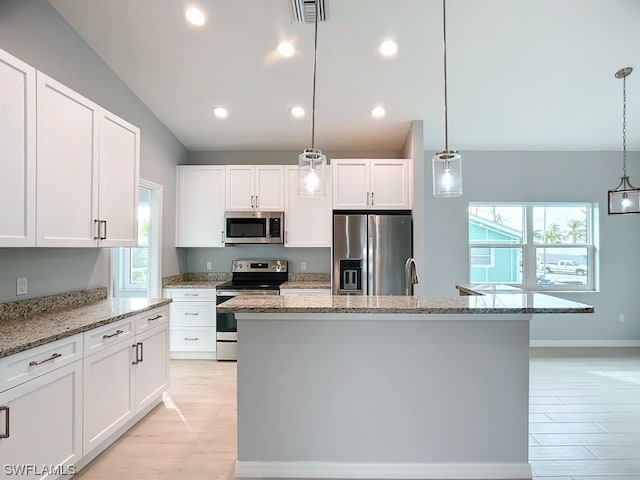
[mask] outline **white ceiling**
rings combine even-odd
[[[310,146],[314,24],[293,24],[288,0],[48,0],[61,15],[189,150],[300,150]],[[622,82],[613,76],[620,67],[632,66],[635,70],[628,79],[628,149],[640,149],[640,0],[447,0],[447,57],[450,148],[465,150],[617,150],[621,148]],[[442,4],[440,0],[328,0],[328,21],[319,25],[316,124],[316,148],[336,150],[398,150],[402,147],[411,119],[424,121],[425,149],[437,151],[444,147],[442,40]],[[208,24],[198,29],[184,22],[183,8],[195,3],[208,14]],[[376,52],[380,41],[394,38],[400,47],[396,58],[384,59]],[[284,38],[294,42],[298,51],[290,60],[277,57],[274,47]],[[287,111],[293,104],[304,104],[308,113],[304,120],[294,120]],[[371,106],[385,105],[387,117],[377,121],[368,116]],[[211,108],[223,104],[231,114],[223,121],[212,117]]]

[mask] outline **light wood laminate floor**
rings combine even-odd
[[[530,417],[529,452],[534,478],[548,480],[640,480],[640,349],[532,349],[530,366]],[[74,478],[80,480],[179,479],[183,480],[232,479],[236,454],[236,364],[227,362],[174,360],[171,364],[171,388],[164,402]]]

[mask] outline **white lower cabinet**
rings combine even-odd
[[[172,298],[171,309],[170,357],[176,359],[216,359],[216,289],[185,289],[177,288],[175,289],[165,289],[164,296]]]
[[[81,334],[73,337],[0,359],[0,457],[2,465],[2,478],[18,477],[27,479],[48,478],[75,473],[75,465],[82,457],[82,386]],[[23,382],[1,391],[17,380]],[[68,345],[76,346],[76,350],[71,352]],[[50,346],[54,345],[52,354]]]
[[[85,333],[85,352],[92,352],[84,358],[83,372],[84,380],[84,429],[83,434],[84,456],[101,446],[146,407],[159,399],[168,386],[169,375],[168,371],[169,323],[168,307],[163,307],[94,329]]]
[[[0,359],[0,458],[2,466],[0,478],[18,477],[30,479],[49,478],[72,475],[107,447],[162,399],[162,393],[169,387],[169,306],[163,306],[81,333],[14,354]]]

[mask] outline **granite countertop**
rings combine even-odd
[[[169,283],[165,284],[163,288],[170,289],[215,289],[219,285],[226,282],[226,280],[184,280],[180,281],[173,281]]]
[[[284,283],[279,287],[282,289],[331,289],[331,283],[330,279],[328,280],[290,280]]]
[[[82,332],[171,303],[171,299],[164,299],[132,298],[130,299],[105,299],[86,305],[73,307],[49,313],[41,313],[22,318],[11,318],[0,321],[0,358]]]
[[[464,296],[437,297],[399,296],[354,296],[343,295],[321,296],[306,295],[286,296],[238,296],[216,307],[219,313],[387,313],[410,314],[528,314],[593,313],[594,308],[588,305],[563,299],[545,294],[521,291],[521,293],[516,293]]]

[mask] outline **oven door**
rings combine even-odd
[[[217,360],[226,360],[233,361],[237,360],[237,322],[234,314],[228,313],[216,313],[216,356]],[[216,305],[221,304],[231,299],[235,295],[226,295],[224,291],[218,291],[216,298]]]

